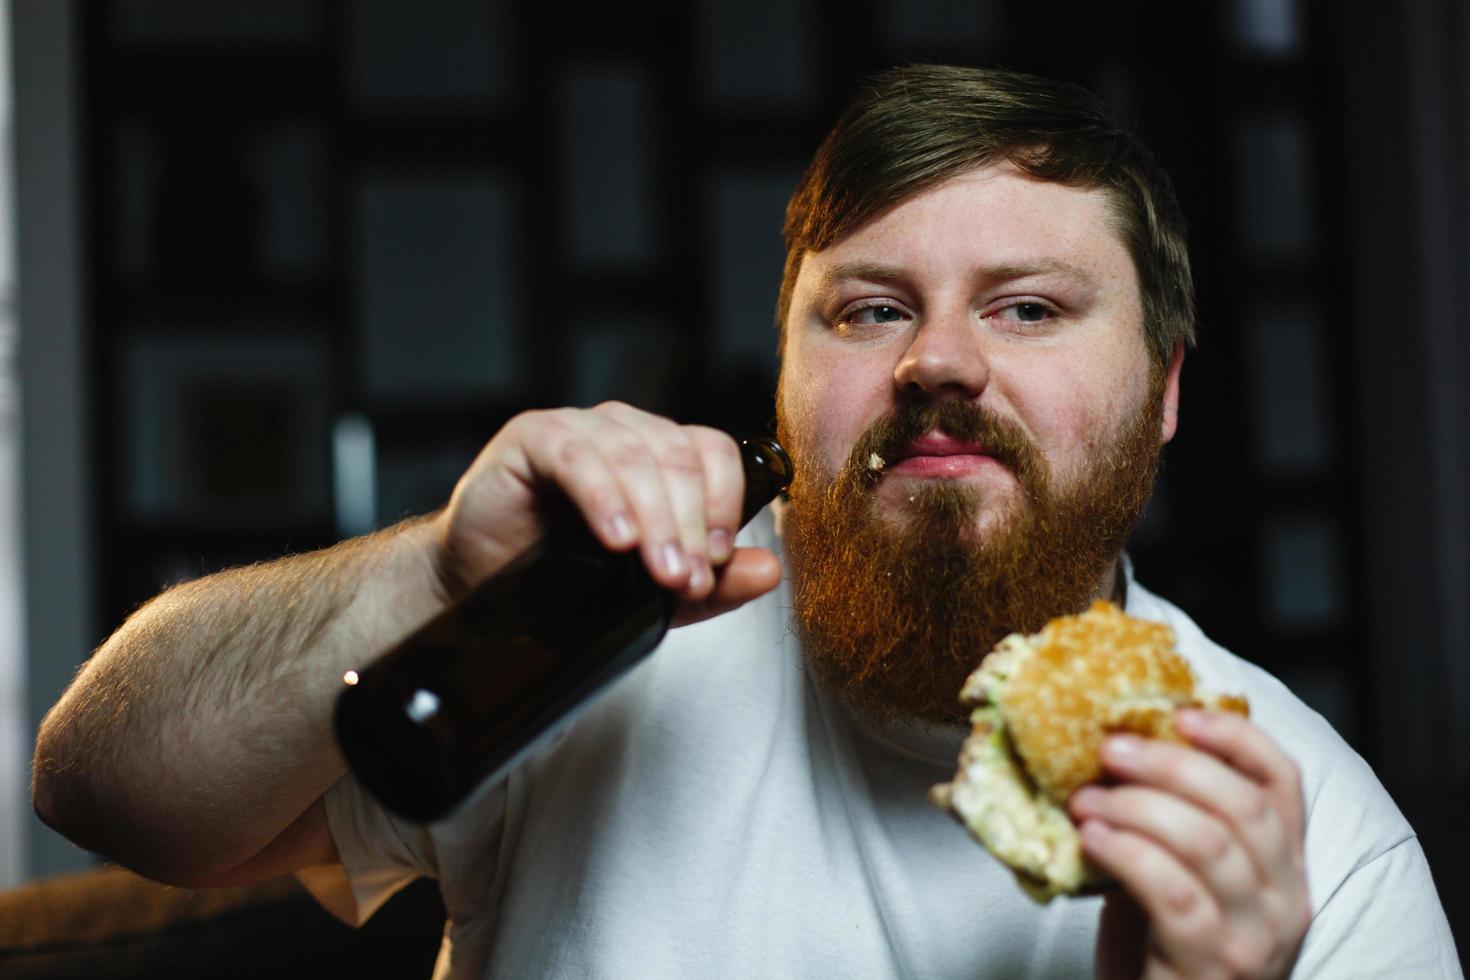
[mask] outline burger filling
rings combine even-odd
[[[1062,809],[1037,792],[1024,773],[1012,748],[998,707],[981,706],[972,713],[973,731],[962,749],[956,779],[946,789],[948,799],[944,801],[978,840],[1015,871],[1022,886],[1037,899],[1048,900],[1056,894],[1076,891],[1091,877],[1082,856],[1080,838],[1074,825]]]
[[[1047,901],[1059,894],[1073,893],[1102,879],[1083,858],[1079,833],[1063,809],[1035,787],[1014,748],[1000,707],[1008,680],[1032,651],[1027,638],[1013,633],[999,643],[967,681],[961,698],[977,706],[971,714],[972,732],[962,747],[954,781],[934,788],[934,801],[952,812],[973,836],[1013,870],[1022,887],[1036,900]]]

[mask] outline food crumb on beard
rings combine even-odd
[[[876,453],[871,453],[868,462],[868,469],[872,471],[878,471],[883,469],[885,465],[884,461],[880,455]]]

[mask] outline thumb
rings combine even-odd
[[[734,609],[774,589],[780,582],[782,569],[779,561],[771,551],[761,548],[738,548],[726,564],[716,570],[716,585],[707,597],[697,602],[680,602],[676,608],[673,626],[686,625],[716,616]]]

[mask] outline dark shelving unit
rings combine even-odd
[[[1349,349],[1310,332],[1344,314],[1330,271],[1342,265],[1341,189],[1326,154],[1341,109],[1307,9],[1264,40],[1226,15],[1229,4],[982,3],[946,32],[933,10],[902,22],[889,2],[755,4],[742,15],[757,24],[798,25],[790,39],[761,27],[734,36],[714,0],[677,7],[647,3],[570,14],[548,5],[461,2],[412,10],[373,0],[317,1],[244,38],[209,33],[196,11],[190,39],[126,20],[142,7],[100,2],[84,8],[90,326],[96,371],[99,474],[122,492],[98,493],[104,620],[111,623],[177,576],[331,543],[344,529],[331,487],[293,488],[289,480],[332,480],[332,427],[344,418],[365,419],[372,434],[377,526],[438,505],[483,442],[515,412],[590,397],[620,397],[679,418],[747,430],[770,422],[775,363],[769,317],[780,267],[780,200],[863,75],[909,60],[1000,64],[1073,78],[1105,94],[1174,171],[1190,224],[1200,295],[1201,349],[1185,361],[1181,435],[1167,453],[1162,498],[1133,548],[1142,580],[1182,605],[1221,643],[1291,679],[1360,745],[1371,727],[1355,534],[1355,459],[1340,443],[1356,427]],[[1295,347],[1322,359],[1306,398],[1325,421],[1325,444],[1298,461],[1262,457],[1260,408],[1275,403],[1245,383],[1274,351],[1250,326],[1272,303],[1308,318]],[[1306,204],[1303,248],[1272,250],[1269,237],[1293,216],[1261,210],[1272,188]],[[589,229],[575,203],[622,190],[632,219]],[[256,501],[234,498],[222,480],[255,467],[287,482],[260,479]],[[589,145],[582,137],[612,119],[637,123]],[[177,418],[221,418],[218,440],[195,421],[179,436]],[[396,48],[439,39],[414,62]],[[211,350],[253,350],[221,364]],[[290,452],[267,446],[271,423]],[[1326,565],[1296,547],[1325,547]]]

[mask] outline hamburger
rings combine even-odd
[[[1036,635],[1011,634],[1001,641],[964,683],[959,700],[972,707],[972,731],[962,746],[954,779],[931,789],[931,799],[954,816],[983,845],[1014,872],[1022,886],[1037,900],[1100,890],[1109,880],[1083,857],[1079,832],[1066,812],[1067,799],[1079,787],[1104,780],[1098,751],[1106,735],[1119,732],[1183,742],[1172,721],[1179,707],[1202,707],[1248,714],[1245,698],[1201,694],[1189,665],[1175,649],[1175,636],[1168,626],[1128,616],[1110,602],[1098,600],[1084,613],[1053,619]]]

